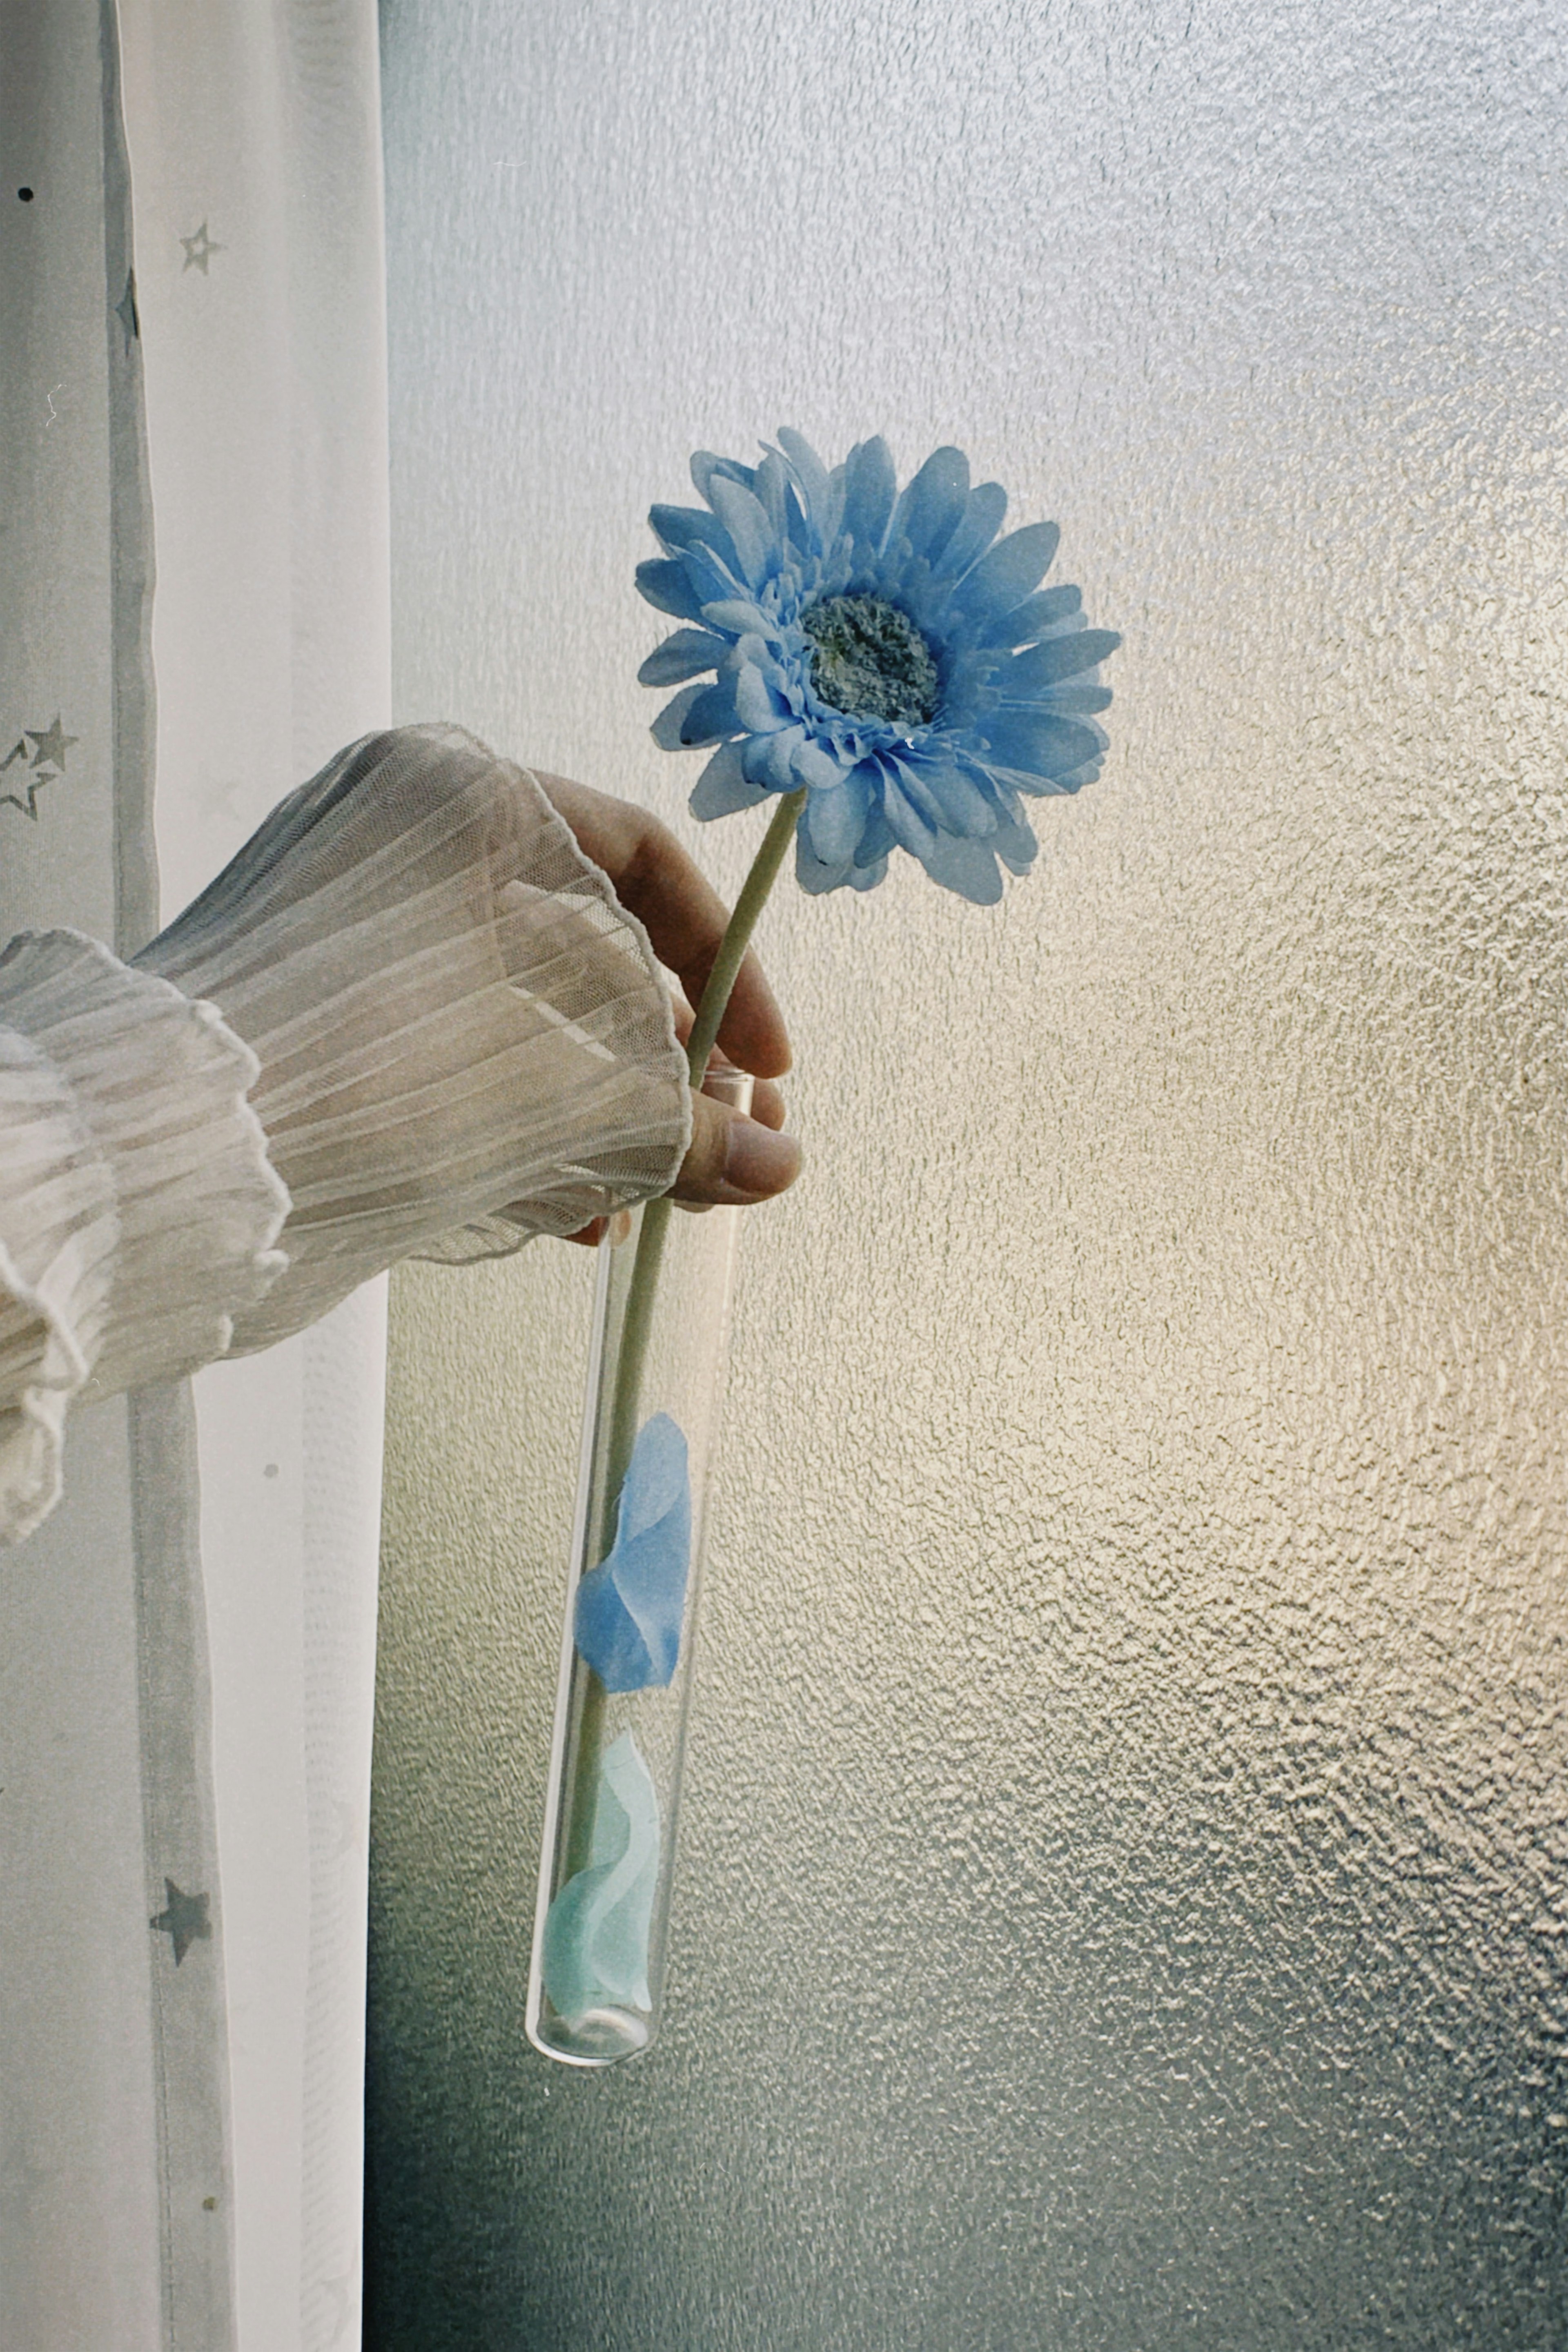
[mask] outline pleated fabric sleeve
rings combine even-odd
[[[23,935],[0,954],[0,1541],[28,1534],[57,1499],[68,1405],[268,1345],[314,1321],[361,1283],[408,1255],[456,1262],[510,1252],[535,1233],[564,1234],[671,1185],[689,1141],[690,1100],[668,988],[645,932],[623,909],[532,777],[455,728],[420,727],[364,738],[286,800],[210,887],[129,966],[73,931]]]
[[[255,1307],[286,1263],[274,1245],[287,1210],[287,1192],[268,1161],[261,1129],[245,1097],[258,1072],[256,1058],[208,1005],[192,1003],[169,982],[129,970],[96,941],[69,930],[20,935],[0,955],[0,1539],[19,1540],[47,1515],[60,1493],[63,1433],[69,1402],[189,1370],[226,1351],[237,1316]]]
[[[535,1234],[563,1234],[672,1183],[690,1139],[689,1094],[668,989],[643,928],[619,907],[607,878],[587,859],[532,776],[456,728],[432,725],[389,730],[354,743],[282,803],[209,889],[136,960],[191,995],[212,999],[262,1065],[251,1097],[293,1203],[282,1238],[289,1266],[259,1307],[237,1320],[235,1349],[256,1349],[313,1320],[373,1274],[408,1255],[455,1262],[505,1254]]]

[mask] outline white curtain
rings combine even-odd
[[[377,1283],[297,1342],[76,1416],[60,1511],[0,1567],[1,1843],[8,1896],[0,1917],[0,2342],[18,2351],[295,2351],[358,2340],[365,1871],[385,1311]],[[376,24],[370,0],[236,0],[200,9],[158,0],[12,0],[0,20],[0,129],[15,177],[0,190],[0,426],[11,461],[0,593],[0,930],[68,922],[132,952],[214,874],[282,793],[388,713],[387,502]]]

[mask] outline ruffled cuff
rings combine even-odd
[[[223,876],[137,959],[194,996],[210,998],[260,1059],[253,1100],[293,1204],[282,1238],[289,1271],[235,1330],[235,1350],[259,1349],[315,1319],[364,1280],[406,1255],[457,1261],[510,1252],[534,1233],[569,1234],[600,1214],[668,1188],[687,1150],[691,1116],[684,1054],[675,1037],[668,989],[647,938],[583,852],[534,778],[457,728],[420,725],[363,738],[279,806]]]
[[[257,1304],[287,1262],[273,1245],[289,1208],[287,1191],[269,1165],[260,1125],[245,1099],[258,1066],[210,1005],[191,1003],[163,980],[129,970],[95,940],[60,929],[16,938],[0,955],[0,1539],[19,1540],[45,1517],[58,1496],[64,1425],[68,1402],[188,1371],[227,1349],[235,1317]]]

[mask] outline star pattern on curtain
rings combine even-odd
[[[186,1894],[171,1879],[165,1876],[166,1909],[149,1919],[152,1929],[170,1935],[175,1966],[179,1966],[195,1941],[211,1939],[213,1931],[209,1915],[210,1895],[205,1892]]]
[[[65,768],[67,751],[81,739],[63,733],[61,716],[58,711],[53,724],[46,730],[23,729],[15,745],[0,762],[0,775],[18,761],[25,763],[26,772],[18,781],[26,793],[25,799],[13,790],[0,794],[0,806],[12,805],[36,824],[38,818],[37,795],[44,786],[57,780]],[[29,761],[27,748],[29,741],[35,747]]]
[[[210,257],[226,248],[209,237],[207,219],[204,218],[197,230],[190,236],[179,239],[186,254],[181,275],[194,267],[205,276],[208,275]]]

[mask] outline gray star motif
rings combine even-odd
[[[154,1930],[170,1934],[176,1968],[182,1962],[194,1941],[211,1940],[213,1931],[209,1915],[210,1895],[206,1893],[184,1894],[172,1879],[165,1877],[166,1908],[148,1922]]]
[[[0,773],[17,761],[27,761],[27,741],[35,746],[30,764],[32,772],[25,778],[26,800],[15,793],[0,793],[0,805],[10,805],[37,823],[37,795],[44,785],[56,780],[65,762],[65,752],[79,740],[63,733],[59,714],[51,727],[47,730],[23,730],[23,735],[0,762]]]
[[[205,218],[198,229],[192,236],[180,238],[186,256],[181,274],[193,267],[197,268],[204,276],[207,275],[209,260],[212,255],[226,248],[209,238],[207,222]]]
[[[50,776],[45,775],[25,780],[26,795],[25,800],[12,792],[0,796],[0,805],[11,805],[28,816],[34,823],[37,822],[37,793],[43,783],[51,780]],[[17,761],[26,761],[27,754],[26,741],[20,739],[0,764],[0,772]]]
[[[80,740],[62,733],[60,713],[57,717],[50,729],[41,731],[28,729],[24,731],[36,746],[31,764],[35,770],[47,763],[58,769],[64,769],[66,751]]]

